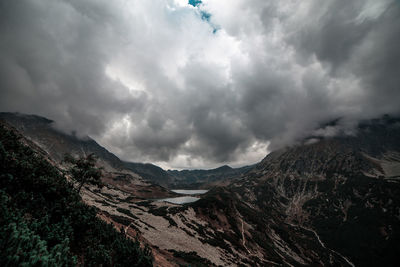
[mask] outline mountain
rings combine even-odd
[[[214,169],[204,170],[180,170],[182,171],[174,170],[167,170],[168,174],[173,177],[173,181],[172,186],[176,188],[200,188],[204,187],[206,188],[210,187],[210,185],[222,183],[223,181],[228,182],[232,179],[242,175],[253,168],[255,166],[247,166],[239,168],[232,168],[229,166],[225,165]]]
[[[342,135],[328,138],[310,137],[304,143],[272,152],[256,165],[237,170],[226,166],[211,170],[165,171],[154,165],[128,163],[117,160],[106,152],[101,160],[108,169],[103,180],[107,185],[101,189],[89,186],[83,188],[81,195],[85,203],[96,208],[97,216],[129,236],[149,245],[156,266],[369,266],[396,266],[400,259],[400,140],[400,120],[388,117],[362,122],[354,135]],[[57,155],[62,155],[63,149],[71,147],[76,151],[92,152],[97,143],[78,139],[69,144],[63,136],[50,130],[43,130],[43,126],[30,129],[25,122],[20,125],[21,133],[33,136],[27,141],[41,146],[35,149],[58,167]],[[147,179],[157,176],[161,177],[167,173],[170,186],[201,181],[213,187],[196,202],[180,205],[173,204],[156,199],[175,196],[172,192],[143,179],[148,175]],[[44,120],[45,125],[52,123]]]
[[[210,222],[232,230],[236,233],[231,239],[242,237],[250,253],[254,253],[278,264],[285,263],[289,265],[368,266],[396,266],[400,259],[400,119],[385,118],[361,123],[356,135],[331,138],[321,138],[314,143],[307,145],[299,145],[272,152],[252,170],[226,187],[213,190],[206,196],[194,204],[197,213],[207,217]]]
[[[128,162],[124,162],[124,168],[125,168],[134,172],[138,174],[145,179],[154,183],[161,185],[165,187],[169,187],[172,182],[173,184],[173,177],[167,172],[160,167],[149,163],[140,163]]]

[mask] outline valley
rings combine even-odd
[[[399,267],[400,261],[400,0],[295,0],[277,1],[255,0],[170,0],[148,1],[43,0],[15,1],[0,1],[0,267],[282,267]]]
[[[77,156],[93,153],[99,156],[98,165],[104,168],[102,181],[105,187],[84,186],[81,195],[85,203],[96,208],[98,217],[133,239],[137,239],[151,248],[154,266],[365,266],[395,266],[400,254],[400,184],[398,178],[400,174],[400,132],[399,121],[395,119],[383,119],[367,122],[361,125],[357,136],[341,136],[333,138],[323,138],[312,144],[300,144],[270,153],[259,164],[234,170],[227,166],[212,170],[165,171],[155,165],[123,162],[91,139],[83,140],[54,130],[49,120],[36,116],[7,113],[2,113],[0,117],[7,124],[11,125],[26,138],[25,143],[34,142],[52,164],[61,170],[65,168],[61,161],[64,152]]]

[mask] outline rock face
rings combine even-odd
[[[250,251],[262,249],[259,253],[278,263],[284,262],[294,265],[345,265],[368,266],[395,266],[400,258],[400,179],[400,125],[398,120],[386,118],[382,120],[376,120],[360,125],[357,135],[324,139],[309,145],[300,145],[271,153],[251,171],[225,188],[223,193],[216,193],[215,199],[225,199],[227,195],[237,198],[234,206],[237,212],[236,222],[230,225],[239,225],[244,221],[248,226],[247,247]],[[262,246],[269,243],[268,248]]]
[[[213,188],[198,201],[183,206],[154,201],[154,198],[174,195],[160,186],[147,182],[143,177],[157,173],[161,176],[167,172],[153,165],[148,168],[134,164],[130,167],[92,140],[86,141],[72,139],[71,144],[67,146],[60,140],[68,140],[37,125],[38,118],[47,126],[51,121],[34,116],[35,123],[28,127],[29,121],[12,124],[40,146],[43,153],[48,152],[55,163],[66,150],[92,152],[95,147],[102,156],[104,165],[108,168],[104,180],[108,185],[102,189],[87,187],[82,191],[85,202],[97,207],[101,218],[112,223],[131,237],[138,237],[152,247],[156,266],[176,266],[180,265],[204,266],[397,266],[400,258],[400,121],[388,118],[366,122],[360,125],[356,135],[321,139],[315,139],[307,145],[299,145],[272,152],[257,165],[238,173],[227,166],[217,170],[172,172],[167,173],[172,181],[184,181],[187,185],[191,178],[196,181],[214,182],[214,179],[225,179],[225,185]]]

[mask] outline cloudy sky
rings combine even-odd
[[[357,120],[376,117],[385,114],[400,114],[400,2],[385,0],[202,0],[32,0],[0,1],[0,110],[42,115],[57,121],[57,127],[65,131],[76,130],[83,136],[87,134],[125,160],[156,163],[165,168],[211,168],[227,163],[238,166],[259,161],[271,150],[293,143],[312,133],[329,134],[328,129],[316,129],[324,123],[340,117],[341,127],[351,127]]]

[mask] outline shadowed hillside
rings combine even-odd
[[[151,266],[151,257],[147,250],[143,251],[138,242],[127,239],[125,235],[116,231],[113,226],[104,222],[98,218],[96,209],[83,203],[73,186],[59,170],[52,165],[39,153],[34,150],[39,150],[34,144],[23,138],[6,125],[0,124],[0,131],[0,238],[1,255],[0,260],[2,266],[93,266],[97,265],[110,266]]]
[[[282,245],[282,239],[289,246],[280,253],[289,253],[286,261],[294,265],[303,264],[315,264],[305,252],[314,250],[323,262],[323,254],[316,251],[317,247],[308,241],[298,239],[298,231],[309,236],[320,243],[320,249],[324,249],[329,259],[335,258],[343,260],[340,265],[373,266],[396,266],[400,258],[400,226],[400,120],[385,118],[378,120],[373,120],[361,124],[356,135],[322,139],[310,145],[300,145],[273,152],[243,177],[225,188],[223,192],[209,192],[213,200],[207,201],[203,199],[195,204],[204,212],[212,213],[230,205],[237,210],[239,217],[256,227],[250,227],[247,238],[262,246],[270,243],[270,248],[264,247],[263,255],[268,255]],[[320,265],[337,265],[328,260]],[[236,202],[226,201],[228,195],[233,199],[237,198]],[[300,247],[308,249],[303,251]],[[220,224],[221,219],[217,217]]]

